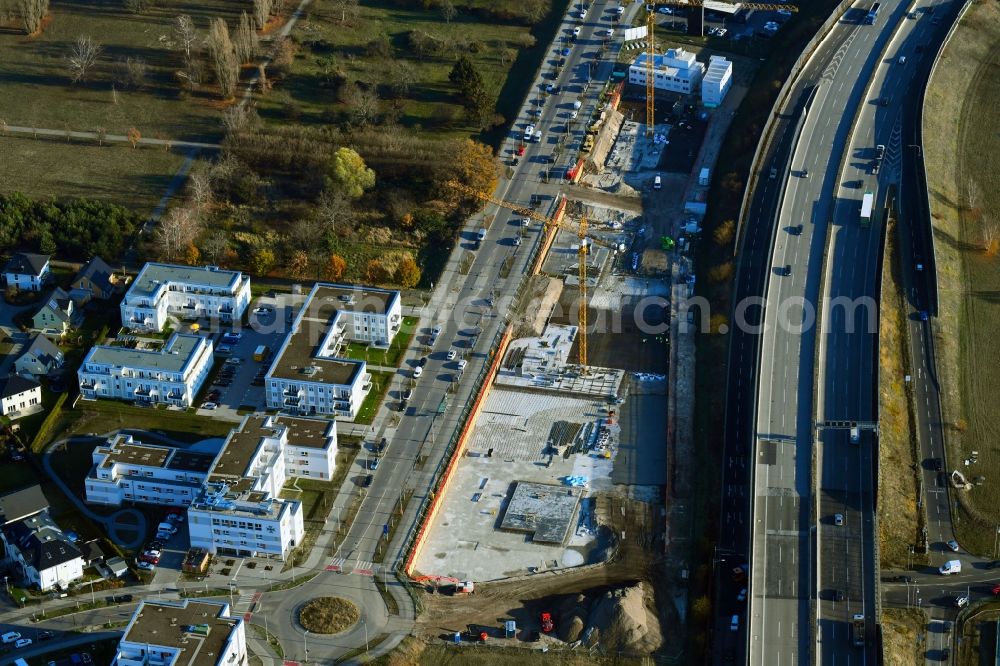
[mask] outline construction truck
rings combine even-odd
[[[854,647],[863,647],[865,644],[865,616],[862,614],[854,614],[852,620],[852,636]]]

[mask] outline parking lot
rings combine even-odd
[[[238,326],[218,332],[213,339],[215,350],[215,365],[208,381],[207,390],[203,391],[204,398],[198,406],[198,414],[227,420],[240,421],[238,410],[262,410],[266,408],[265,390],[263,379],[276,350],[281,344],[289,327],[289,316],[292,306],[283,299],[262,297],[251,306],[247,326]],[[263,361],[255,360],[255,351],[262,346],[268,348]]]

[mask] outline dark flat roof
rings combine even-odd
[[[156,602],[143,600],[138,607],[123,639],[132,643],[146,643],[180,649],[180,654],[174,663],[178,666],[214,666],[220,662],[222,651],[239,619],[222,616],[224,604],[219,602],[184,600],[177,602]],[[208,625],[208,635],[187,632],[187,628],[193,625]]]
[[[216,456],[209,454],[176,449],[174,453],[170,458],[166,466],[169,469],[194,472],[207,472]]]

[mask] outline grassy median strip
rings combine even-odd
[[[879,531],[881,564],[886,567],[903,568],[907,565],[910,545],[917,544],[920,524],[916,502],[917,498],[918,449],[912,419],[910,386],[904,382],[904,377],[913,373],[909,363],[909,344],[901,277],[900,255],[898,249],[896,219],[890,218],[886,239],[885,260],[882,277],[882,306],[880,310],[879,397],[880,424],[879,439]]]
[[[258,639],[265,641],[275,652],[275,653],[279,659],[284,659],[284,653],[280,643],[273,633],[266,631],[264,627],[256,624],[250,624],[251,629]]]

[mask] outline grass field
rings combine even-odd
[[[880,378],[879,489],[879,518],[880,560],[883,567],[905,568],[908,562],[909,546],[917,543],[919,533],[916,500],[918,495],[914,470],[917,463],[908,392],[902,381],[903,376],[911,373],[908,362],[909,354],[904,305],[900,282],[900,268],[895,220],[887,233],[886,261],[882,279],[882,306],[880,310],[880,348],[879,371]]]
[[[313,7],[307,20],[299,21],[291,35],[302,45],[289,72],[258,105],[261,115],[270,119],[323,123],[345,120],[349,114],[335,79],[341,76],[348,81],[377,86],[383,112],[395,104],[399,122],[406,127],[434,128],[436,137],[465,136],[479,130],[466,121],[454,86],[447,77],[459,55],[467,55],[479,69],[491,97],[499,98],[511,68],[519,68],[517,52],[535,42],[527,26],[501,22],[487,22],[475,15],[461,10],[451,23],[446,23],[437,9],[409,9],[376,0],[366,0],[361,3],[358,17],[342,25],[339,12],[321,5]],[[399,64],[410,69],[411,86],[390,104],[390,83]],[[425,33],[442,45],[434,54],[416,54],[411,47],[409,37],[412,32]],[[368,45],[386,39],[385,46],[376,49]],[[537,63],[539,54],[527,59]]]
[[[995,131],[982,129],[1000,127],[1000,7],[995,3],[975,3],[959,25],[929,86],[924,114],[924,135],[939,282],[940,314],[934,321],[937,360],[943,393],[949,468],[962,468],[967,475],[986,475],[986,483],[967,493],[958,493],[959,513],[956,528],[961,544],[974,552],[991,552],[994,546],[993,531],[1000,522],[1000,479],[989,473],[1000,465],[1000,450],[994,445],[1000,438],[1000,384],[996,380],[996,359],[1000,357],[1000,337],[995,334],[1000,315],[1000,258],[984,249],[983,232],[989,222],[1000,223],[1000,138]],[[967,468],[961,462],[973,449],[980,452],[978,466]],[[970,198],[970,182],[980,195]]]
[[[915,609],[908,609],[886,608],[882,614],[883,646],[884,662],[886,666],[910,666],[923,662],[922,638],[925,633],[925,627],[927,620],[925,612]]]
[[[121,145],[99,147],[95,144],[9,136],[0,138],[0,152],[6,157],[0,161],[0,190],[6,193],[18,191],[30,197],[42,199],[82,197],[107,201],[125,206],[146,216],[153,211],[184,159],[183,155],[158,149],[144,148],[135,149]]]
[[[370,424],[374,418],[385,396],[392,379],[393,373],[374,371],[370,373],[372,377],[372,387],[362,404],[353,423],[362,424]]]
[[[153,431],[171,439],[186,442],[195,442],[208,438],[226,436],[233,427],[233,423],[196,415],[194,411],[172,411],[161,408],[141,408],[119,401],[109,400],[81,401],[75,409],[65,408],[60,421],[52,431],[59,437],[96,433],[100,434],[119,429],[132,429]]]
[[[387,350],[378,349],[359,343],[349,343],[344,356],[351,359],[364,360],[370,364],[393,367],[398,367],[414,335],[418,317],[406,316],[403,320],[398,333]]]
[[[197,5],[177,0],[162,0],[146,13],[138,16],[125,11],[118,2],[79,3],[66,0],[52,0],[49,18],[41,34],[30,38],[11,30],[0,32],[0,84],[4,92],[3,119],[8,125],[35,126],[57,129],[93,130],[101,126],[113,134],[125,134],[130,127],[138,128],[143,136],[190,140],[210,140],[220,135],[217,95],[210,87],[183,99],[173,73],[182,67],[182,54],[175,44],[171,26],[177,14],[190,14],[204,37],[210,18],[223,17],[233,26],[247,4],[236,0],[211,0]],[[79,36],[88,36],[102,46],[102,53],[88,81],[72,84],[66,63],[70,47]],[[136,90],[115,83],[115,62],[125,57],[142,58],[148,67],[145,83]]]

